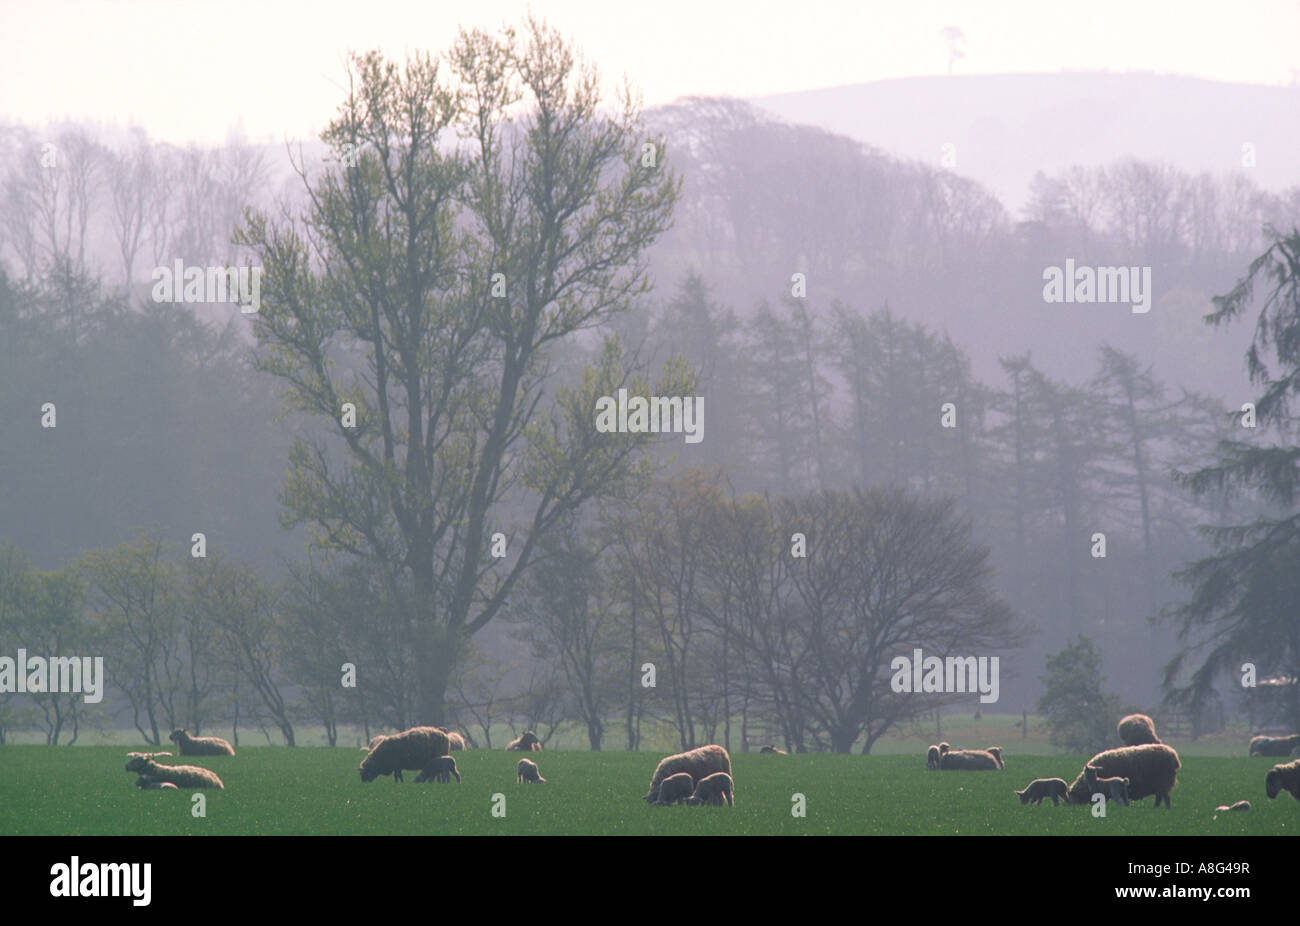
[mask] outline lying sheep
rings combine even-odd
[[[1276,765],[1266,774],[1266,792],[1270,799],[1275,798],[1282,789],[1288,791],[1296,800],[1300,800],[1300,759],[1289,763]]]
[[[928,770],[935,770],[939,769],[941,752],[937,745],[931,745],[928,749],[926,766]]]
[[[527,731],[520,736],[509,742],[506,748],[507,751],[542,751],[541,742],[533,731]]]
[[[218,776],[209,770],[195,766],[185,765],[171,766],[161,765],[152,758],[141,755],[135,755],[126,763],[125,770],[129,772],[136,772],[139,776],[153,781],[170,783],[180,788],[211,788],[224,789],[224,785]]]
[[[454,758],[448,755],[435,758],[422,770],[415,780],[417,783],[436,780],[442,783],[449,783],[453,775],[458,783],[462,781]]]
[[[939,770],[1001,770],[1002,766],[997,756],[993,753],[986,750],[948,750],[941,752]]]
[[[448,736],[442,731],[433,727],[415,727],[401,733],[380,738],[362,761],[359,768],[362,783],[367,783],[382,775],[393,774],[395,783],[403,781],[402,770],[423,770],[437,757],[447,755],[449,751]]]
[[[1248,811],[1251,807],[1250,802],[1246,800],[1242,800],[1235,803],[1230,806],[1226,805],[1221,805],[1216,808],[1216,812],[1223,811],[1229,812],[1236,811]]]
[[[170,782],[154,779],[142,774],[137,776],[136,787],[143,790],[154,790],[177,789],[177,785]]]
[[[669,756],[660,761],[652,777],[649,790],[643,799],[652,804],[657,803],[663,780],[672,775],[683,772],[689,773],[696,783],[711,774],[718,772],[730,773],[731,765],[728,753],[723,747],[716,745],[707,745],[681,753]]]
[[[1122,806],[1130,805],[1129,791],[1130,779],[1119,777],[1101,778],[1098,768],[1089,764],[1085,769],[1085,779],[1091,795],[1102,794],[1109,800],[1115,801]]]
[[[518,783],[546,783],[546,779],[540,776],[540,772],[538,766],[530,760],[526,759],[520,759],[517,768],[517,779]]]
[[[688,772],[681,772],[668,777],[661,784],[659,799],[655,802],[655,806],[667,806],[681,803],[691,797],[695,789],[695,781]]]
[[[1005,765],[1001,747],[992,746],[986,747],[985,751],[993,755],[997,761],[999,769],[1004,769]]]
[[[1155,794],[1157,808],[1163,800],[1166,807],[1170,807],[1170,791],[1175,787],[1180,761],[1175,750],[1165,744],[1145,744],[1107,750],[1097,754],[1086,763],[1085,768],[1070,786],[1069,795],[1071,804],[1087,804],[1091,795],[1087,780],[1087,766],[1095,766],[1096,777],[1123,777],[1129,779],[1129,800],[1137,800]]]
[[[1155,733],[1153,720],[1145,714],[1132,714],[1119,719],[1117,726],[1117,733],[1122,744],[1126,746],[1134,746],[1148,744],[1160,744],[1161,742]]]
[[[170,734],[170,740],[177,743],[179,747],[179,754],[183,756],[196,756],[235,755],[235,751],[229,742],[219,737],[193,737],[184,729],[177,729]]]
[[[724,772],[717,772],[699,780],[692,795],[685,800],[688,805],[722,806],[725,802],[729,806],[734,806],[733,781],[730,775]]]
[[[761,747],[759,751],[762,754],[770,754],[787,755],[786,751],[771,744],[766,744]]]
[[[1300,734],[1281,737],[1276,737],[1260,735],[1251,739],[1250,743],[1249,756],[1283,757],[1290,756],[1300,744]]]
[[[1065,799],[1068,804],[1067,785],[1063,779],[1055,778],[1049,779],[1036,779],[1030,782],[1024,790],[1016,791],[1022,805],[1031,803],[1038,805],[1044,798],[1051,797],[1054,806],[1059,806],[1061,799]]]

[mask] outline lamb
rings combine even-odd
[[[689,773],[695,782],[716,772],[725,772],[730,774],[731,766],[729,755],[723,747],[716,745],[707,745],[681,753],[669,756],[660,761],[653,775],[649,790],[643,799],[652,804],[657,803],[663,780],[672,775],[683,772]]]
[[[1154,724],[1151,718],[1144,714],[1132,714],[1119,719],[1117,726],[1117,732],[1121,743],[1125,746],[1132,746],[1161,743],[1154,730]]]
[[[1216,812],[1223,811],[1246,811],[1252,808],[1249,801],[1242,800],[1234,803],[1230,806],[1226,805],[1221,805],[1216,808]]]
[[[448,784],[453,775],[458,783],[462,781],[454,759],[449,755],[435,758],[422,770],[415,780],[417,783],[435,780]]]
[[[1300,734],[1281,737],[1275,737],[1261,735],[1251,738],[1249,756],[1285,757],[1290,756],[1300,744]]]
[[[1022,805],[1031,803],[1038,805],[1044,798],[1051,797],[1054,806],[1059,806],[1060,800],[1064,798],[1068,804],[1067,791],[1068,787],[1064,779],[1054,778],[1048,779],[1036,779],[1030,782],[1024,790],[1013,792],[1018,795]]]
[[[985,750],[953,750],[949,749],[941,752],[939,769],[944,770],[1001,770],[1002,766],[997,756],[992,752]]]
[[[997,761],[999,769],[1005,769],[1005,764],[1002,755],[1002,751],[1001,747],[993,746],[985,748],[985,751],[993,755]]]
[[[729,806],[734,806],[733,781],[730,775],[724,772],[717,772],[699,780],[692,795],[685,800],[687,804],[693,806],[701,805],[716,806],[722,806],[724,802]]]
[[[507,751],[542,751],[542,747],[539,739],[533,731],[527,731],[520,736],[509,742],[506,748]]]
[[[143,790],[154,790],[177,789],[177,785],[173,783],[159,780],[148,777],[143,774],[137,776],[136,787]]]
[[[1084,771],[1086,782],[1092,795],[1099,793],[1103,794],[1109,800],[1114,800],[1122,806],[1130,805],[1129,791],[1130,779],[1121,777],[1102,778],[1094,765],[1087,765]]]
[[[761,747],[759,751],[762,754],[770,754],[787,755],[787,752],[771,744],[766,744]]]
[[[932,745],[928,748],[927,755],[927,761],[926,765],[928,770],[937,770],[939,767],[941,754],[938,745]]]
[[[680,803],[691,797],[695,788],[695,781],[688,772],[682,772],[670,776],[663,781],[656,806],[667,806]]]
[[[183,756],[189,755],[194,756],[235,755],[235,751],[229,742],[219,737],[193,737],[184,729],[179,729],[172,732],[169,739],[179,745],[179,754]]]
[[[153,758],[142,755],[134,755],[125,766],[127,772],[136,772],[139,776],[153,781],[170,783],[180,788],[208,788],[225,789],[220,777],[209,770],[195,766],[185,765],[171,766],[158,764]]]
[[[368,753],[361,763],[359,769],[362,782],[367,783],[382,775],[393,774],[395,783],[403,781],[402,770],[424,770],[436,757],[448,755],[449,749],[448,736],[442,731],[433,727],[415,727],[401,733],[383,737]]]
[[[1165,744],[1144,744],[1102,751],[1091,758],[1068,790],[1071,804],[1087,804],[1091,795],[1087,780],[1087,766],[1095,766],[1096,777],[1123,777],[1130,779],[1129,800],[1139,800],[1150,795],[1155,795],[1157,808],[1163,800],[1166,807],[1171,807],[1169,794],[1176,784],[1177,772],[1181,764],[1176,751]]]
[[[540,776],[540,772],[538,766],[530,760],[526,759],[520,759],[517,768],[517,779],[518,783],[546,783],[547,779]]]
[[[1266,792],[1270,799],[1275,798],[1282,789],[1288,791],[1296,800],[1300,800],[1300,759],[1286,764],[1277,764],[1266,774]]]

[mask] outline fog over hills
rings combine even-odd
[[[945,144],[954,145],[952,169],[985,185],[1015,214],[1025,205],[1030,181],[1037,170],[1050,174],[1073,165],[1099,166],[1123,157],[1168,162],[1187,172],[1220,172],[1242,168],[1244,144],[1254,145],[1255,165],[1249,172],[1256,185],[1275,192],[1300,181],[1300,86],[1276,87],[1223,83],[1198,78],[1135,72],[1070,71],[1061,73],[915,77],[754,98],[750,101],[787,121],[817,125],[901,156],[941,165]]]

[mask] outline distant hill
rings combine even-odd
[[[1255,168],[1249,168],[1253,182],[1274,193],[1300,182],[1300,88],[1221,83],[1197,78],[1137,73],[1070,71],[1058,73],[907,78],[755,98],[750,101],[787,121],[817,125],[904,157],[939,165],[945,143],[955,145],[953,170],[986,185],[1016,215],[1024,204],[1035,171],[1054,173],[1073,164],[1098,165],[1126,157],[1167,161],[1189,172],[1242,169],[1242,144],[1254,144]]]

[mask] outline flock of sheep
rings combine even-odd
[[[1158,739],[1150,716],[1135,714],[1121,718],[1116,729],[1124,746],[1096,753],[1070,785],[1060,778],[1036,779],[1015,793],[1022,804],[1038,804],[1049,797],[1054,804],[1089,804],[1096,793],[1123,806],[1151,795],[1168,808],[1181,763],[1175,750]],[[401,783],[403,771],[419,771],[415,782],[463,780],[451,753],[468,748],[463,735],[435,726],[419,726],[397,734],[376,736],[369,742],[359,769],[363,784],[385,774]],[[734,784],[728,752],[719,745],[708,745],[663,758],[656,767],[644,800],[651,806],[689,805],[734,806]],[[166,765],[155,760],[170,753],[132,753],[124,769],[137,774],[136,787],[145,790],[225,788],[216,772],[193,765]],[[1005,765],[1000,746],[958,751],[945,742],[928,747],[927,768],[933,770],[1003,770]],[[184,730],[176,730],[169,738],[178,745],[180,756],[235,756],[235,749],[220,737],[194,737]],[[1266,793],[1271,800],[1284,790],[1300,801],[1300,760],[1275,765],[1265,776]],[[1250,741],[1250,756],[1286,757],[1300,747],[1300,734],[1283,737],[1257,736]],[[536,762],[525,758],[517,764],[517,783],[546,783]],[[531,730],[508,743],[506,751],[541,752],[541,742]],[[1218,807],[1219,811],[1249,810],[1248,800]],[[760,753],[786,754],[775,746],[764,745]]]
[[[1151,795],[1156,796],[1155,806],[1170,808],[1170,793],[1175,786],[1180,762],[1176,750],[1158,740],[1151,717],[1134,713],[1118,721],[1117,731],[1124,746],[1099,752],[1090,759],[1071,784],[1060,778],[1034,779],[1022,790],[1014,791],[1022,804],[1038,804],[1049,797],[1054,804],[1088,804],[1097,793],[1123,806]],[[930,746],[927,752],[927,768],[933,770],[1000,770],[1005,767],[1000,747],[992,747],[982,750],[952,750],[947,742]],[[1300,801],[1300,759],[1289,763],[1276,765],[1266,774],[1265,785],[1268,798],[1274,798],[1284,789]],[[1284,737],[1256,736],[1250,742],[1250,756],[1288,756],[1300,746],[1300,734]],[[1248,800],[1220,806],[1218,811],[1238,811],[1251,809]]]

